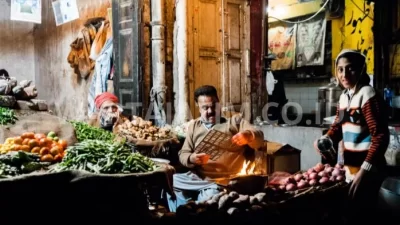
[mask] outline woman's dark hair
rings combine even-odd
[[[367,69],[366,60],[364,56],[359,53],[353,52],[346,52],[339,56],[336,61],[336,66],[341,58],[345,58],[349,61],[350,61],[360,74],[360,76],[358,80],[358,84],[362,86],[367,85],[369,85],[370,81],[370,78],[366,71]]]
[[[218,101],[218,98],[217,91],[215,87],[210,85],[203,85],[195,90],[194,95],[195,100],[196,104],[198,101],[198,97],[201,96],[206,96],[215,97]]]

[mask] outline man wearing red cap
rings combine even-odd
[[[122,112],[122,108],[118,105],[119,101],[118,97],[113,94],[108,92],[105,92],[101,94],[96,96],[95,101],[96,110],[97,112],[92,115],[89,121],[89,125],[100,127],[104,129],[112,131],[114,127],[120,119],[121,115],[119,114]]]

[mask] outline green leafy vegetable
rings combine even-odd
[[[94,140],[109,141],[113,141],[116,137],[114,134],[106,130],[88,125],[87,123],[76,121],[69,121],[74,127],[78,141],[81,142],[87,140]]]
[[[0,125],[2,125],[15,124],[15,123],[17,120],[17,118],[15,114],[14,110],[2,107],[0,107]]]
[[[112,143],[104,141],[94,140],[85,140],[85,141],[78,143],[74,146],[68,147],[62,162],[55,167],[54,167],[52,171],[79,170],[83,170],[95,173],[115,174],[118,173],[136,173],[154,171],[156,167],[155,163],[150,159],[138,153],[132,153],[132,150],[127,146],[125,144],[116,142]]]

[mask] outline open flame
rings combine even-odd
[[[250,161],[246,161],[242,163],[244,164],[243,165],[241,171],[237,174],[240,175],[245,175],[254,174],[255,164],[255,163]]]

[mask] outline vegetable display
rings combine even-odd
[[[121,124],[117,125],[116,129],[116,133],[127,138],[131,137],[138,140],[152,141],[163,140],[172,138],[171,133],[171,128],[160,128],[152,125],[152,121],[146,121],[140,117],[134,116],[132,121],[126,120]]]
[[[120,173],[134,173],[154,171],[156,167],[155,163],[150,159],[138,153],[132,153],[131,149],[122,143],[117,142],[113,143],[96,140],[86,140],[68,148],[66,154],[61,163],[52,169],[55,171],[76,170],[83,170],[95,173],[113,174]]]
[[[97,140],[108,141],[112,141],[114,140],[116,136],[112,133],[103,129],[96,127],[91,126],[86,123],[77,121],[68,121],[74,126],[77,139],[79,142],[87,140]]]
[[[0,154],[5,154],[11,151],[21,151],[28,152],[36,154],[40,156],[40,160],[44,162],[60,162],[64,155],[64,151],[67,146],[67,141],[61,140],[56,136],[55,132],[49,132],[48,135],[41,133],[26,132],[20,136],[7,138],[4,144],[0,144]]]
[[[15,124],[15,123],[17,120],[17,118],[15,114],[14,110],[2,107],[0,107],[0,125]]]
[[[317,165],[305,172],[294,175],[287,178],[284,183],[279,186],[279,189],[289,191],[294,191],[300,189],[307,188],[311,186],[324,185],[328,184],[332,184],[345,181],[345,171],[342,165],[338,164],[333,167],[328,164],[324,164],[318,163]]]
[[[8,178],[26,173],[28,173],[45,168],[51,164],[49,163],[39,161],[41,160],[39,155],[26,152],[22,151],[17,152],[10,152],[6,154],[0,155],[0,178]]]

